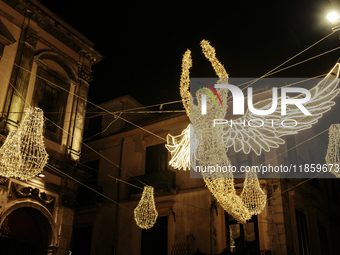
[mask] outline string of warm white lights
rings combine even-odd
[[[154,195],[154,188],[150,186],[145,186],[142,195],[140,202],[134,210],[134,217],[137,224],[140,228],[144,229],[148,229],[152,227],[155,223],[158,216],[158,213],[155,206]]]
[[[246,207],[251,215],[256,215],[261,213],[265,207],[266,203],[267,197],[261,188],[258,180],[256,171],[254,171],[251,167],[251,170],[246,172],[245,177],[243,188],[241,195],[241,197]]]
[[[340,177],[339,164],[340,166],[340,124],[332,124],[329,129],[329,140],[327,152],[326,157],[325,159],[330,172],[334,174],[336,177]]]
[[[39,108],[30,107],[25,110],[25,114],[17,130],[11,131],[0,150],[0,175],[6,177],[12,177],[26,180],[39,174],[43,169],[47,162],[48,156],[44,145],[43,128],[44,121],[43,120],[43,111]]]

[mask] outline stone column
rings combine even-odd
[[[92,70],[91,69],[92,65],[96,60],[87,52],[81,50],[80,55],[81,56],[79,66],[79,83],[75,91],[75,96],[73,108],[73,120],[71,131],[72,138],[70,135],[69,141],[68,152],[70,156],[73,160],[79,160],[81,152],[83,131],[84,129],[86,109],[89,85],[93,78],[91,75]]]
[[[25,107],[25,101],[30,77],[30,73],[33,63],[34,57],[36,50],[36,45],[38,37],[36,33],[29,28],[29,16],[27,19],[28,25],[25,25],[25,20],[19,42],[18,48],[11,76],[4,109],[6,119],[6,130],[10,131],[11,130],[17,127],[18,122],[20,121]]]

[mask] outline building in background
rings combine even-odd
[[[22,118],[24,109],[29,105],[39,107],[45,112],[46,120],[44,130],[46,148],[49,155],[49,164],[69,175],[80,180],[83,171],[77,166],[81,153],[81,145],[89,84],[92,78],[91,73],[92,65],[100,61],[103,57],[93,49],[93,43],[70,26],[37,1],[33,0],[5,0],[0,2],[0,119],[1,143],[3,143],[9,131],[16,129]],[[69,254],[72,235],[73,219],[78,183],[45,167],[43,173],[45,177],[35,177],[27,181],[23,181],[10,178],[0,178],[0,232],[1,254]]]
[[[339,192],[338,179],[327,179],[332,176],[329,172],[320,179],[260,179],[261,186],[268,198],[267,204],[263,212],[243,225],[239,224],[218,205],[202,179],[190,179],[190,171],[176,170],[169,166],[170,155],[164,146],[167,134],[178,135],[187,127],[189,121],[186,115],[178,113],[152,115],[137,113],[126,113],[132,109],[143,110],[139,104],[128,95],[101,104],[99,108],[90,108],[86,120],[86,130],[88,139],[83,149],[83,164],[89,166],[87,170],[97,172],[97,180],[94,184],[101,187],[102,193],[110,199],[103,198],[100,205],[94,203],[77,209],[75,216],[75,233],[78,233],[77,243],[86,243],[81,255],[89,254],[130,254],[185,255],[194,253],[198,249],[207,254],[218,254],[226,247],[237,254],[270,254],[274,255],[299,254],[337,254],[339,239],[337,232],[340,226],[337,219],[340,215]],[[294,136],[287,136],[285,144],[259,157],[254,154],[235,153],[231,148],[228,153],[231,163],[237,167],[262,163],[277,165],[324,163],[327,143],[321,136],[299,145],[315,134],[310,128]],[[156,207],[159,215],[155,226],[148,230],[143,230],[136,225],[133,211],[140,199],[144,185],[154,186]],[[235,176],[235,187],[238,194],[242,192],[244,176]],[[267,91],[261,96],[270,96],[271,91]]]

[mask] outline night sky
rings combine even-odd
[[[104,55],[105,59],[93,67],[93,80],[90,87],[89,101],[98,103],[129,94],[145,105],[157,104],[180,99],[179,88],[182,56],[188,47],[192,52],[193,64],[190,77],[216,77],[213,69],[202,53],[199,43],[203,39],[207,39],[216,50],[218,58],[222,63],[231,77],[257,77],[261,76],[330,33],[332,25],[325,18],[331,7],[330,0],[240,1],[205,1],[199,5],[198,1],[180,4],[172,2],[149,3],[145,1],[127,1],[115,2],[99,0],[89,2],[71,1],[44,0],[39,1],[94,43],[94,48]],[[273,77],[311,77],[326,73],[330,70],[339,58],[340,51],[338,50],[279,73]],[[285,66],[296,63],[340,46],[338,34],[334,34]],[[176,109],[183,109],[182,104],[177,104]]]

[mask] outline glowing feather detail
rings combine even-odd
[[[267,153],[272,148],[277,148],[279,144],[283,144],[284,140],[280,137],[287,135],[297,134],[299,131],[311,128],[323,115],[326,112],[330,110],[335,103],[331,100],[338,95],[340,91],[337,87],[339,82],[339,63],[337,63],[322,81],[317,84],[316,86],[309,90],[311,94],[311,99],[303,105],[312,115],[304,115],[299,109],[292,105],[287,105],[287,113],[285,116],[281,116],[281,98],[278,98],[278,106],[275,112],[266,116],[255,115],[248,110],[244,116],[233,121],[238,124],[230,126],[226,124],[223,129],[223,142],[227,148],[234,146],[235,152],[243,151],[246,155],[252,150],[259,156],[264,149]],[[294,127],[285,127],[281,125],[273,124],[271,119],[275,119],[278,123],[286,119],[294,119],[298,124]],[[254,104],[254,108],[259,109],[268,109],[271,107],[272,99],[267,99]],[[251,127],[242,123],[247,123],[252,119],[262,120],[265,124],[261,127]],[[305,97],[303,95],[299,95],[293,98],[297,99]]]

